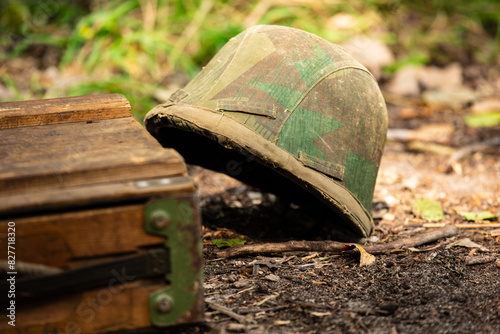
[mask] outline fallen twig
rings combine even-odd
[[[413,98],[391,93],[387,91],[382,91],[383,96],[386,102],[389,103],[400,106],[418,106],[422,107],[425,105],[425,101],[423,99],[419,98]]]
[[[266,308],[259,308],[242,310],[240,313],[245,314],[255,313],[264,312],[272,312],[281,310],[286,309],[290,307],[289,305],[283,305],[279,306]]]
[[[455,151],[455,149],[449,146],[439,144],[431,142],[417,141],[413,141],[407,144],[409,145],[407,146],[408,150],[412,151],[432,153],[440,155],[451,156]]]
[[[435,124],[433,125],[426,125],[421,127],[417,129],[412,129],[394,128],[388,129],[387,134],[387,139],[399,142],[422,142],[440,144],[445,145],[449,145],[451,140],[451,136],[454,130],[453,126],[449,124]],[[450,150],[455,151],[447,146],[446,147]]]
[[[499,257],[493,256],[470,256],[466,257],[466,265],[473,265],[489,263],[493,262]]]
[[[206,301],[209,307],[216,311],[220,312],[234,319],[243,324],[248,323],[255,323],[255,321],[254,320],[242,315],[236,313],[224,306],[217,303],[211,302]]]
[[[280,295],[278,294],[272,294],[274,295],[270,295],[266,297],[262,300],[253,304],[254,305],[259,306],[265,303],[270,300],[278,297]]]
[[[367,252],[374,254],[379,254],[388,252],[395,249],[404,249],[410,247],[414,247],[419,246],[439,240],[439,239],[453,236],[457,234],[458,230],[455,225],[449,224],[440,229],[435,230],[418,235],[413,236],[409,238],[395,240],[386,244],[382,244],[364,247]]]
[[[500,223],[466,223],[462,224],[455,224],[456,227],[460,229],[475,228],[496,228],[500,227]],[[444,223],[424,223],[422,224],[406,224],[405,227],[418,228],[416,227],[433,228],[441,228],[447,225]]]
[[[453,164],[469,154],[487,149],[496,146],[500,146],[500,136],[490,138],[483,141],[466,146],[458,150],[449,157],[448,164],[451,167]]]
[[[244,255],[255,254],[281,253],[295,251],[335,252],[345,251],[347,247],[352,246],[356,244],[331,241],[291,241],[280,243],[270,243],[246,245],[240,245],[225,249],[218,252],[218,256],[226,258]],[[419,246],[425,244],[438,240],[445,237],[450,237],[456,235],[458,230],[454,225],[447,225],[442,228],[408,238],[393,241],[386,244],[362,246],[369,254],[380,254],[389,252],[393,250]]]

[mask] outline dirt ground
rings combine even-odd
[[[500,227],[497,222],[483,221],[469,224],[458,212],[464,211],[500,213],[500,158],[498,146],[469,151],[458,160],[434,150],[412,151],[410,143],[389,140],[386,146],[376,186],[373,213],[377,227],[372,237],[362,241],[366,246],[382,244],[435,230],[445,223],[459,226],[457,235],[422,246],[396,250],[375,256],[375,263],[360,267],[360,256],[354,252],[289,252],[221,258],[220,251],[213,243],[214,239],[240,238],[251,244],[301,239],[302,229],[316,226],[296,226],[282,217],[280,199],[270,193],[263,193],[226,176],[190,166],[191,173],[198,183],[203,206],[203,233],[205,262],[204,281],[206,308],[205,324],[189,328],[185,332],[243,333],[500,333]],[[416,128],[422,123],[437,124],[444,119],[454,126],[449,146],[461,149],[497,135],[499,129],[475,130],[464,126],[460,115],[437,112],[419,121],[412,118],[411,123],[398,117],[399,108],[389,108],[392,128]],[[438,223],[427,223],[415,215],[412,209],[413,201],[424,198],[436,199],[443,207],[445,218]],[[487,263],[473,265],[471,259]],[[311,239],[321,239],[321,235],[313,235]],[[463,243],[468,238],[473,244]]]

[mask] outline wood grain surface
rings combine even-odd
[[[4,129],[55,124],[92,121],[126,117],[131,117],[131,108],[129,102],[123,95],[117,94],[104,94],[102,95],[95,95],[71,97],[37,100],[9,102],[0,103],[0,130]]]

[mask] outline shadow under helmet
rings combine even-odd
[[[165,146],[175,148],[188,162],[228,174],[243,181],[272,191],[303,199],[312,206],[318,205],[326,214],[325,220],[341,229],[345,228],[358,237],[370,236],[374,225],[370,214],[373,194],[387,130],[387,113],[385,103],[376,81],[369,71],[340,47],[305,31],[287,27],[260,25],[248,29],[231,39],[184,89],[177,90],[166,102],[157,106],[145,116],[146,129]]]

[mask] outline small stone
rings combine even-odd
[[[229,205],[229,207],[234,208],[242,208],[243,206],[241,202],[236,200],[236,201],[231,202]]]
[[[426,90],[430,90],[435,89],[440,90],[444,87],[448,88],[456,87],[460,87],[462,84],[462,69],[459,63],[453,63],[443,68],[441,68],[434,66],[428,66],[420,68],[418,72],[418,79],[420,83],[424,86]]]
[[[264,276],[264,279],[275,282],[280,280],[280,277],[276,275],[272,274],[271,274]]]
[[[410,190],[415,190],[419,184],[419,178],[415,175],[412,176],[408,178],[403,181],[403,187]]]
[[[262,200],[262,193],[259,192],[249,191],[247,194],[248,197],[252,200]]]
[[[394,55],[388,46],[384,43],[376,39],[361,35],[357,35],[341,45],[341,46],[359,62],[363,65],[367,67],[370,72],[374,75],[376,79],[380,79],[382,75],[382,67],[392,64],[394,61]]]
[[[456,87],[458,88],[443,90],[430,90],[423,93],[422,96],[423,100],[431,107],[436,109],[449,108],[456,110],[463,108],[467,104],[473,101],[477,98],[477,93],[470,89],[465,87]]]
[[[242,288],[248,286],[250,283],[251,282],[247,279],[241,279],[233,283],[234,287],[237,288]]]
[[[391,93],[402,96],[418,96],[420,93],[420,88],[418,80],[418,68],[413,66],[409,66],[399,69],[389,82],[385,88]]]
[[[267,196],[269,201],[272,203],[274,203],[278,200],[277,199],[276,195],[272,194],[268,194]]]
[[[204,289],[206,290],[210,289],[214,289],[216,285],[214,284],[204,283],[203,286]]]
[[[383,220],[390,221],[394,221],[396,217],[395,216],[394,214],[390,213],[386,213],[382,218]]]
[[[397,303],[393,302],[386,302],[381,304],[380,305],[379,309],[383,311],[388,315],[390,315],[394,313],[399,307],[399,305]]]
[[[232,274],[231,273],[228,277],[228,281],[232,283],[236,282],[238,279],[236,275]]]

